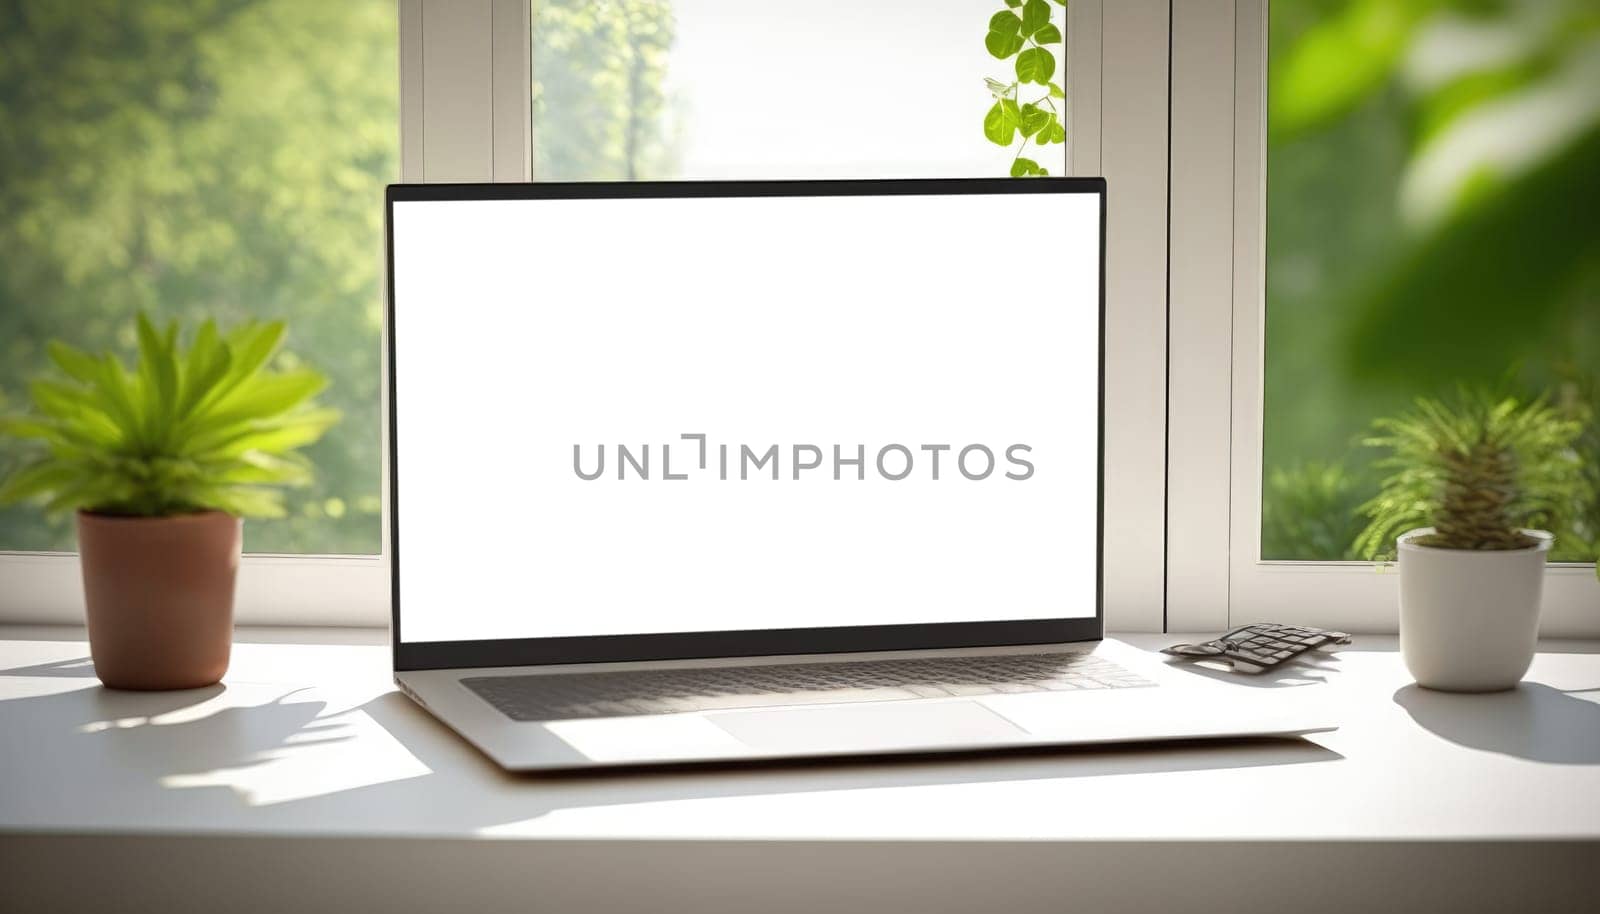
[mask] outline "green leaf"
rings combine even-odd
[[[1023,48],[1025,41],[1020,33],[1022,21],[1016,14],[1008,11],[995,13],[989,23],[989,29],[985,39],[985,45],[992,56],[998,59],[1006,59]]]
[[[40,441],[56,454],[113,449],[121,443],[123,437],[119,429],[106,417],[98,412],[80,411],[79,415],[70,420],[15,417],[0,419],[0,434],[22,439]]]
[[[217,482],[232,484],[267,484],[301,486],[309,484],[313,478],[309,462],[299,455],[277,456],[258,451],[247,451],[238,458],[213,464],[207,467],[207,477]]]
[[[188,426],[185,431],[192,434],[203,430],[228,427],[239,422],[272,417],[287,412],[314,396],[326,387],[327,381],[323,375],[309,368],[280,374],[259,376],[240,386],[216,404],[211,413]]]
[[[137,330],[140,352],[139,372],[145,403],[146,439],[159,448],[168,438],[177,404],[178,368],[171,347],[175,338],[176,325],[171,325],[165,335],[159,335],[146,314],[140,313],[137,320]]]
[[[1061,86],[1054,82],[1049,82],[1048,85],[1050,98],[1065,98],[1065,92]]]
[[[1016,73],[1020,82],[1046,85],[1055,72],[1056,62],[1053,54],[1046,49],[1034,47],[1023,51],[1018,56],[1015,66]]]
[[[281,517],[285,515],[281,494],[275,490],[242,485],[228,486],[211,486],[196,488],[195,495],[197,501],[239,516],[272,517]]]
[[[1027,158],[1023,158],[1019,157],[1013,161],[1010,171],[1011,177],[1021,177],[1040,174],[1041,170],[1037,162]]]
[[[253,420],[230,427],[206,431],[188,443],[188,449],[203,461],[235,457],[251,450],[280,453],[313,443],[340,419],[339,411],[331,409],[308,409],[270,420]]]
[[[188,354],[183,372],[182,392],[177,411],[178,419],[184,419],[191,415],[195,408],[229,372],[232,364],[232,357],[228,348],[222,343],[214,321],[208,320],[202,325]]]
[[[992,97],[998,99],[1008,97],[1016,89],[1017,83],[1007,84],[985,76],[985,83]]]
[[[286,324],[280,321],[268,322],[254,322],[243,325],[227,335],[226,341],[237,363],[237,373],[241,376],[248,376],[264,366],[281,343],[286,333]]]
[[[1051,143],[1064,143],[1066,134],[1064,125],[1060,122],[1057,115],[1053,113],[1049,117],[1049,123],[1041,129],[1035,138],[1035,142],[1042,144]]]
[[[21,416],[0,418],[0,434],[27,439],[50,440],[59,434],[59,426],[54,423]]]
[[[1062,32],[1053,24],[1047,23],[1031,36],[1033,41],[1039,45],[1047,45],[1062,43]]]
[[[1323,15],[1280,55],[1275,53],[1268,91],[1269,126],[1276,140],[1322,125],[1347,112],[1383,86],[1397,68],[1420,20],[1431,12],[1433,4],[1366,1],[1343,4],[1340,10]]]
[[[232,362],[225,374],[193,409],[198,414],[211,408],[264,366],[281,343],[287,327],[283,322],[252,322],[241,326],[226,336],[226,345]]]
[[[76,417],[83,408],[79,390],[58,382],[46,380],[38,380],[31,383],[29,389],[30,395],[36,407],[48,416],[60,419],[68,419]]]
[[[0,505],[9,505],[24,500],[46,495],[71,482],[80,475],[72,466],[51,460],[41,460],[26,466],[9,476],[0,487]]]
[[[1492,383],[1511,365],[1533,353],[1557,353],[1572,345],[1559,328],[1592,326],[1562,312],[1564,308],[1594,308],[1592,297],[1577,305],[1569,290],[1590,287],[1600,252],[1600,234],[1594,227],[1600,201],[1600,124],[1593,124],[1556,155],[1480,197],[1461,203],[1450,219],[1399,252],[1339,303],[1349,316],[1339,347],[1346,379],[1369,382],[1414,384],[1417,377],[1448,378],[1477,383]]]
[[[1049,23],[1050,13],[1046,0],[1026,0],[1023,6],[1020,28],[1022,37],[1030,36]]]
[[[1044,128],[1050,123],[1052,115],[1031,103],[1021,105],[1020,109],[1019,128],[1024,137],[1030,137]]]
[[[992,106],[984,120],[984,135],[992,142],[1002,146],[1008,146],[1013,142],[1020,120],[1020,114],[1016,101],[1009,99],[1001,99]]]
[[[93,356],[59,341],[51,341],[47,348],[51,359],[67,374],[75,380],[87,384],[92,384],[98,376],[99,369],[98,362]]]
[[[41,379],[29,387],[35,407],[45,417],[41,420],[19,417],[0,422],[0,432],[23,438],[42,441],[54,451],[113,449],[121,446],[127,437],[116,421],[104,411],[106,406],[98,400],[92,390],[56,383]]]
[[[119,360],[112,354],[106,353],[101,357],[100,372],[96,387],[101,395],[108,414],[122,430],[129,443],[138,446],[143,440],[140,413],[135,401],[131,380]]]
[[[1004,0],[1007,7],[1014,9],[1022,5],[1022,0]]]

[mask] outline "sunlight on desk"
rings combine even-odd
[[[175,789],[222,787],[232,790],[248,806],[265,806],[428,775],[433,773],[362,709],[325,712],[325,702],[310,700],[302,691],[254,705],[209,704],[190,709],[187,723],[198,722],[210,715],[194,713],[207,706],[216,715],[239,711],[253,714],[281,706],[293,713],[296,706],[305,706],[313,716],[303,727],[282,737],[280,747],[263,750],[241,760],[239,764],[220,767],[202,773],[166,775],[158,781],[164,787]],[[239,687],[217,697],[223,699],[252,687]],[[156,719],[150,726],[172,725],[175,721]]]
[[[993,840],[1258,839],[1491,838],[1507,834],[1575,837],[1592,833],[1593,823],[1570,799],[1592,794],[1600,774],[1600,660],[1579,643],[1541,654],[1521,691],[1477,699],[1411,691],[1391,638],[1373,638],[1294,670],[1245,679],[1192,666],[1193,674],[1286,693],[1318,693],[1345,708],[1345,726],[1310,740],[1262,740],[1184,747],[1029,753],[984,758],[838,762],[546,778],[510,776],[393,689],[381,634],[362,644],[302,644],[303,635],[242,633],[225,686],[170,693],[117,692],[98,685],[79,632],[65,630],[53,639],[0,642],[0,730],[13,736],[0,744],[0,826],[14,831],[537,839],[648,838],[918,839],[941,836]],[[1174,816],[1172,810],[1209,798],[1264,792],[1286,796],[1354,798],[1288,817]],[[1145,648],[1171,642],[1177,636],[1138,636]]]

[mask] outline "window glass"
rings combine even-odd
[[[1592,561],[1600,536],[1600,433],[1594,418],[1600,386],[1600,64],[1600,8],[1591,0],[1352,0],[1274,0],[1270,3],[1265,388],[1262,559],[1355,560],[1354,540],[1364,524],[1358,508],[1377,493],[1384,472],[1362,441],[1375,418],[1403,413],[1417,396],[1451,396],[1462,385],[1499,390],[1525,399],[1543,396],[1586,429],[1574,447],[1588,474],[1585,489],[1561,495],[1552,560]]]
[[[544,180],[995,176],[1032,171],[1028,163],[1058,176],[1066,171],[1065,8],[1059,0],[950,0],[944,2],[823,0],[786,4],[754,4],[715,0],[534,0],[532,23],[534,176]]]
[[[246,522],[245,548],[255,552],[363,554],[381,550],[379,411],[383,185],[398,174],[397,10],[393,0],[74,0],[10,0],[0,5],[0,340],[0,412],[23,407],[27,380],[47,367],[46,342],[57,338],[91,350],[114,349],[133,357],[135,313],[181,318],[190,329],[209,316],[226,326],[248,318],[285,319],[291,329],[282,361],[304,360],[331,378],[321,401],[342,411],[344,420],[307,453],[318,469],[314,485],[288,491],[289,518]],[[72,549],[72,518],[44,519],[32,505],[0,510],[0,550]],[[0,471],[16,457],[16,444],[0,439]]]

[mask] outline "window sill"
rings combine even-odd
[[[389,561],[383,556],[298,556],[248,554],[241,561],[235,599],[235,619],[239,625],[383,627],[389,623]],[[0,622],[21,625],[81,625],[84,611],[81,569],[75,553],[0,553],[0,579],[7,585],[0,589]]]

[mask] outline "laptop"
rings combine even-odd
[[[387,191],[390,539],[395,679],[401,690],[508,770],[530,771],[783,758],[991,751],[1009,748],[1302,734],[1331,727],[1304,702],[1175,670],[1146,652],[1104,637],[1102,582],[1105,182],[1097,178],[1053,179],[397,185]]]

